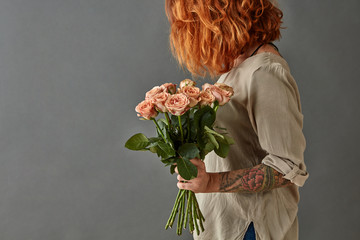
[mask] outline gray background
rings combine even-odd
[[[192,239],[188,233],[178,238],[173,230],[163,230],[176,194],[176,180],[153,154],[126,150],[123,146],[128,137],[138,131],[150,136],[155,135],[152,123],[139,121],[134,111],[136,104],[142,100],[145,92],[155,85],[167,82],[178,82],[191,75],[183,73],[170,53],[168,42],[168,26],[164,11],[164,1],[127,0],[0,0],[0,218],[0,240],[67,240],[164,239]],[[300,239],[356,239],[359,235],[360,196],[358,180],[359,156],[359,101],[360,9],[359,0],[336,1],[282,0],[280,5],[284,12],[284,29],[278,46],[289,63],[300,91],[304,117],[304,131],[307,141],[305,159],[310,176],[301,191],[301,199],[299,207]]]

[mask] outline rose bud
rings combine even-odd
[[[154,87],[146,93],[145,98],[145,100],[151,99],[154,96],[159,93],[164,91],[164,89],[162,87],[156,86]]]
[[[165,83],[160,86],[161,87],[168,93],[173,94],[177,93],[176,92],[176,84],[169,83]]]
[[[215,101],[215,98],[213,94],[209,91],[201,91],[200,94],[200,104],[201,106],[210,105]]]
[[[188,97],[190,101],[189,107],[194,107],[200,100],[199,95],[200,97],[200,89],[196,87],[192,86],[186,86],[180,89],[181,94],[182,93],[188,96]]]
[[[170,95],[168,98],[165,103],[165,106],[170,113],[174,115],[179,116],[185,113],[190,107],[189,108],[190,101],[188,97],[185,94],[181,93],[176,93],[178,94]]]
[[[180,82],[180,88],[182,88],[186,86],[195,86],[196,84],[197,83],[189,79],[184,79],[184,80]]]
[[[138,114],[137,115],[138,117],[142,117],[147,120],[151,120],[149,119],[154,118],[158,115],[158,112],[156,110],[154,105],[151,100],[145,100],[141,102],[136,106],[135,110]]]
[[[165,103],[167,99],[170,95],[170,94],[164,91],[154,95],[151,99],[152,103],[154,104],[157,110],[163,112],[167,112],[167,110],[165,106]]]

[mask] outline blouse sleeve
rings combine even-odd
[[[301,107],[300,98],[296,83],[289,72],[279,64],[259,68],[253,73],[249,87],[248,103],[247,105],[250,121],[255,131],[258,136],[260,145],[268,154],[262,159],[262,163],[273,168],[284,175],[284,178],[301,187],[309,176],[304,161],[304,153],[306,146],[306,141],[302,130],[303,126],[303,115],[301,112]]]

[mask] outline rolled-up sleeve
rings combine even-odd
[[[269,153],[260,161],[264,164],[273,168],[284,175],[284,178],[299,186],[303,186],[309,176],[304,161],[304,153],[306,146],[306,141],[303,132],[303,116],[301,109],[300,97],[296,83],[289,71],[279,64],[258,68],[252,76],[248,91],[248,97],[247,108],[251,123],[259,139],[259,143],[262,149]]]

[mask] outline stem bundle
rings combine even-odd
[[[198,236],[200,233],[200,229],[203,233],[204,229],[203,223],[205,219],[201,212],[196,198],[195,193],[189,190],[179,189],[179,191],[173,208],[169,218],[164,229],[171,228],[175,220],[177,213],[179,213],[177,223],[177,235],[182,235],[182,229],[186,229],[188,223],[190,233],[193,233],[195,229]]]

